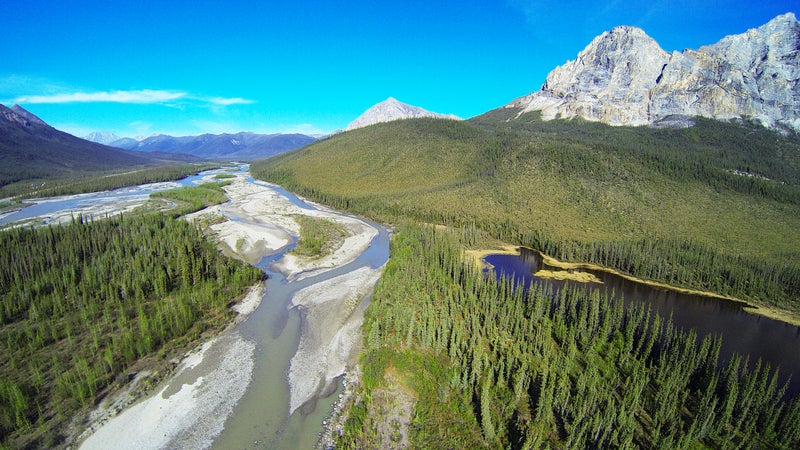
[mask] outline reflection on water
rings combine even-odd
[[[722,335],[721,358],[726,359],[734,352],[750,356],[751,362],[759,358],[775,367],[780,367],[781,383],[792,377],[789,389],[790,396],[800,394],[800,327],[788,324],[744,311],[739,303],[715,298],[688,294],[635,282],[606,272],[580,269],[593,274],[603,283],[585,283],[605,291],[617,298],[622,298],[625,304],[640,303],[649,305],[652,310],[665,317],[671,317],[675,324],[684,329],[695,329],[700,339],[710,333]],[[544,280],[532,275],[542,269],[555,269],[545,265],[537,252],[522,248],[521,255],[490,255],[485,258],[486,262],[494,266],[496,275],[504,274],[527,286],[535,282],[548,282],[558,289],[575,281]]]

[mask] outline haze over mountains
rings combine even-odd
[[[575,59],[553,70],[548,76],[541,90],[516,100],[505,107],[519,109],[521,113],[540,110],[544,119],[581,117],[614,125],[654,125],[689,126],[691,117],[698,116],[724,120],[749,118],[769,128],[786,128],[800,132],[800,25],[793,13],[788,13],[777,17],[761,27],[737,35],[727,36],[715,44],[681,52],[667,53],[641,29],[625,26],[618,27],[595,38]]]
[[[127,167],[157,164],[163,157],[159,155],[147,155],[123,150],[84,140],[53,128],[36,116],[18,105],[9,108],[0,104],[0,186],[16,181],[32,178],[47,177],[92,170],[109,170]]]
[[[261,134],[246,132],[231,134],[204,134],[197,136],[176,137],[162,134],[151,136],[141,140],[129,138],[119,138],[111,133],[95,132],[85,137],[96,142],[106,142],[111,146],[141,152],[160,152],[185,154],[204,159],[225,160],[251,160],[265,158],[290,150],[304,146],[314,141],[314,137],[301,134]]]

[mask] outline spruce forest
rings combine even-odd
[[[11,448],[32,447],[51,447],[61,444],[71,420],[79,412],[93,406],[108,390],[128,383],[127,374],[149,366],[155,381],[171,367],[169,362],[205,333],[218,330],[230,321],[229,303],[244,294],[244,290],[264,276],[260,270],[223,256],[197,227],[165,213],[151,213],[90,221],[77,216],[71,225],[12,229],[0,232],[0,293],[2,300],[0,311],[0,441]]]
[[[303,148],[252,165],[253,175],[321,202],[390,223],[410,218],[423,222],[459,227],[475,227],[502,241],[527,246],[561,260],[595,263],[645,279],[727,295],[799,316],[800,308],[800,140],[750,124],[732,124],[698,118],[694,128],[668,129],[616,127],[579,120],[543,122],[533,113],[508,122],[513,112],[497,110],[464,122],[427,119],[413,119],[382,124],[334,136]]]
[[[700,338],[643,307],[629,307],[586,287],[555,291],[545,283],[526,291],[483,274],[463,257],[466,249],[492,248],[500,242],[530,247],[564,261],[594,263],[639,278],[738,298],[797,323],[800,297],[800,141],[747,123],[728,123],[701,119],[690,129],[613,127],[581,120],[542,122],[535,113],[515,118],[515,112],[500,109],[466,121],[412,119],[376,125],[333,136],[302,149],[252,165],[253,175],[324,203],[399,226],[392,240],[391,258],[366,314],[362,357],[363,384],[340,441],[342,448],[410,447],[433,448],[797,448],[800,443],[800,400],[787,398],[776,369],[743,354],[721,359],[719,336]]]
[[[474,233],[436,230],[428,226],[405,224],[400,226],[392,242],[392,256],[369,307],[364,330],[366,348],[362,357],[364,394],[352,409],[341,444],[343,448],[379,448],[399,441],[376,431],[376,423],[387,420],[396,404],[393,398],[412,391],[416,402],[407,432],[411,448],[796,448],[800,443],[800,399],[784,400],[785,387],[778,385],[776,371],[760,362],[749,364],[746,356],[736,355],[724,363],[719,360],[719,338],[707,337],[700,342],[692,331],[677,330],[670,321],[643,308],[623,308],[622,303],[602,296],[597,289],[571,288],[554,293],[545,284],[517,290],[507,279],[499,282],[463,261],[462,249],[474,243]]]

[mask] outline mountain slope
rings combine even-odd
[[[314,141],[315,138],[301,134],[270,134],[266,135],[246,132],[241,132],[234,134],[222,134],[218,135],[206,134],[195,136],[176,137],[165,135],[152,136],[140,141],[125,138],[113,141],[109,145],[140,152],[160,152],[188,154],[199,158],[221,160],[253,160],[269,157],[290,150],[302,147]]]
[[[58,176],[96,170],[106,170],[145,165],[157,163],[153,158],[87,141],[51,127],[31,113],[16,105],[11,109],[0,104],[0,187],[15,181],[34,178]]]
[[[539,91],[516,100],[507,106],[522,113],[540,110],[544,119],[581,117],[614,125],[655,125],[688,126],[694,116],[722,119],[752,119],[770,128],[786,128],[800,132],[800,25],[793,13],[787,13],[758,28],[742,34],[725,37],[718,43],[695,50],[667,53],[642,30],[632,27],[618,27],[595,38],[575,59],[553,70]]]
[[[459,120],[457,116],[434,113],[421,108],[400,102],[390,96],[388,99],[373,106],[368,109],[353,121],[349,123],[345,130],[348,131],[379,123],[412,118],[420,118],[425,117],[450,119]]]
[[[593,255],[602,243],[695,242],[718,255],[747,255],[770,264],[800,266],[800,143],[758,126],[748,127],[701,119],[693,129],[671,129],[616,127],[584,121],[542,121],[528,115],[510,123],[505,120],[515,112],[502,110],[466,122],[414,119],[386,123],[345,133],[253,165],[252,174],[323,202],[394,223],[404,218],[460,226],[473,224],[492,235],[509,241],[551,251],[568,260],[582,256],[627,272],[636,272],[636,266],[620,265],[622,260],[611,254]],[[676,283],[770,301],[793,298],[786,292],[765,295],[766,288],[747,288],[737,282],[708,279],[694,266],[674,270]],[[675,253],[676,264],[686,264]],[[793,289],[800,290],[800,277]],[[644,279],[655,275],[639,273]]]

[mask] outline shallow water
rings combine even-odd
[[[245,340],[255,345],[252,378],[243,395],[225,421],[224,430],[213,440],[213,448],[258,448],[281,449],[313,448],[322,429],[322,422],[329,414],[341,388],[341,383],[333,391],[305,405],[289,416],[289,399],[288,372],[289,364],[297,349],[301,330],[301,317],[297,309],[287,308],[295,292],[311,285],[363,267],[378,268],[389,259],[389,231],[374,222],[365,221],[378,230],[369,247],[353,261],[343,266],[295,281],[288,281],[284,275],[271,269],[272,265],[296,244],[296,239],[279,251],[265,257],[256,265],[267,273],[266,291],[258,308],[236,327],[236,331]],[[198,184],[203,177],[220,172],[247,172],[248,165],[236,168],[208,171],[171,183],[160,183],[87,194],[31,200],[32,205],[0,218],[0,225],[32,218],[79,211],[103,203],[117,203],[146,198],[150,193],[171,188]],[[274,190],[294,204],[304,209],[318,209],[279,187],[256,181],[248,176],[247,180]],[[203,364],[214,364],[213,354]],[[360,308],[366,305],[370,299],[365,299]],[[179,387],[184,383],[177,379]]]
[[[203,177],[213,174],[226,172],[226,169],[213,169],[172,182],[167,182],[120,188],[114,190],[90,193],[37,199],[31,199],[23,201],[26,206],[21,209],[5,215],[0,216],[0,226],[10,223],[43,216],[45,217],[67,211],[80,211],[87,208],[104,203],[117,203],[144,200],[152,193],[179,187],[192,186],[200,183]]]
[[[625,304],[639,303],[649,305],[653,311],[672,320],[676,325],[684,329],[695,329],[700,339],[710,333],[722,335],[721,358],[725,360],[735,352],[750,356],[751,363],[760,358],[774,367],[780,367],[781,384],[792,377],[787,394],[794,396],[800,394],[800,327],[744,311],[740,303],[704,296],[688,294],[635,282],[606,272],[581,269],[598,277],[603,283],[585,283],[614,294],[615,298],[623,298]],[[496,273],[510,275],[519,283],[546,282],[557,288],[577,282],[542,279],[532,275],[541,269],[553,269],[544,265],[538,253],[522,248],[521,255],[489,255],[484,259],[494,267]]]
[[[266,292],[260,305],[238,328],[243,337],[255,343],[255,367],[252,380],[245,393],[226,422],[223,432],[215,440],[212,447],[222,449],[234,448],[241,449],[257,448],[278,449],[292,449],[313,448],[322,429],[322,422],[329,414],[342,385],[322,398],[318,398],[314,404],[307,404],[289,416],[289,389],[287,376],[290,362],[296,351],[299,343],[301,322],[298,309],[287,309],[294,293],[301,289],[363,267],[378,268],[388,260],[389,250],[389,234],[386,229],[372,222],[366,221],[379,230],[368,249],[353,261],[341,267],[313,276],[289,282],[284,275],[270,269],[271,264],[279,260],[291,246],[265,258],[258,264],[268,276]],[[269,186],[296,205],[306,209],[316,209],[292,194],[280,188]]]

